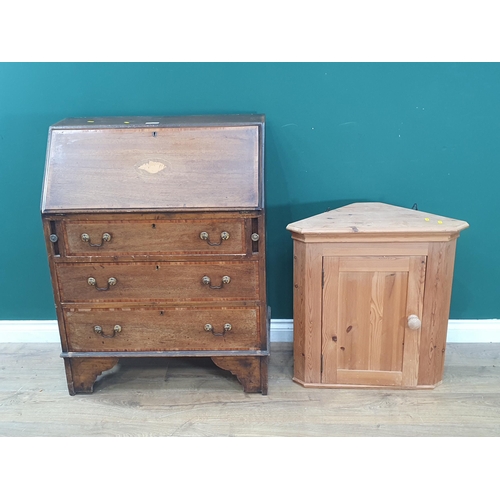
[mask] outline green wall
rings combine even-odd
[[[269,302],[275,318],[292,318],[292,242],[284,226],[293,221],[356,201],[380,201],[410,208],[415,202],[421,210],[468,221],[471,226],[458,240],[451,318],[500,318],[500,268],[497,257],[500,246],[498,185],[500,180],[500,64],[443,64],[235,63],[40,63],[24,64],[0,63],[0,319],[55,319],[52,293],[40,219],[39,208],[48,126],[63,118],[73,116],[126,115],[167,115],[257,112],[267,114],[266,182]]]

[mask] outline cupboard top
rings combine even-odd
[[[288,224],[287,229],[292,232],[294,238],[306,241],[331,241],[339,238],[353,240],[360,239],[367,236],[373,239],[391,237],[403,237],[409,241],[413,239],[444,240],[457,236],[460,231],[470,226],[467,222],[433,214],[382,203],[356,203]]]

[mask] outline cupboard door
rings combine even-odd
[[[324,257],[323,261],[322,348],[322,383],[333,384],[411,386],[417,385],[420,330],[419,322],[413,319],[408,327],[408,317],[414,315],[421,319],[426,260],[425,256],[381,257]]]

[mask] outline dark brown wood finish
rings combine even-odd
[[[206,302],[236,300],[259,300],[259,286],[258,261],[245,262],[228,260],[216,262],[169,262],[97,263],[61,263],[57,268],[58,280],[62,303],[82,302],[117,302],[121,301],[180,302]]]
[[[267,358],[247,357],[212,357],[212,361],[218,366],[223,369],[228,370],[237,377],[240,382],[244,387],[245,391],[250,393],[261,392],[265,395],[267,392]]]
[[[65,358],[65,366],[68,382],[68,388],[70,395],[74,395],[78,393],[92,393],[94,384],[99,376],[104,372],[113,369],[118,362],[118,358],[92,358],[82,359],[84,358],[73,359]]]
[[[259,173],[260,149],[259,126],[230,123],[224,126],[223,121],[216,126],[187,125],[174,127],[162,124],[162,120],[145,120],[141,126],[126,126],[128,120],[123,120],[124,127],[98,127],[95,120],[87,120],[87,127],[54,126],[50,129],[44,193],[42,205],[44,211],[99,209],[121,210],[126,209],[149,209],[176,210],[180,208],[212,209],[259,208],[261,201],[259,186],[261,179]]]
[[[134,117],[67,119],[50,128],[42,207],[42,217],[70,394],[91,391],[96,377],[123,357],[211,356],[221,360],[219,365],[236,373],[246,392],[267,392],[267,358],[269,354],[269,314],[266,302],[265,269],[265,219],[263,199],[264,118],[261,114],[205,117]]]
[[[200,220],[176,220],[166,221],[151,219],[147,221],[118,220],[98,221],[68,221],[63,224],[65,233],[66,245],[66,252],[67,256],[92,255],[125,255],[145,253],[152,254],[174,254],[179,255],[196,254],[245,254],[246,248],[244,237],[244,219]],[[103,234],[109,234],[109,241],[103,241]],[[201,233],[207,233],[207,239],[201,239]],[[88,235],[88,241],[82,240],[82,235]],[[227,233],[227,239],[223,239],[222,233]],[[101,247],[91,246],[97,244]]]
[[[115,351],[222,350],[243,350],[259,348],[260,340],[258,335],[259,309],[255,307],[251,308],[218,307],[202,308],[176,308],[85,309],[64,309],[65,322],[68,336],[68,346],[71,351]],[[211,325],[212,329],[206,329],[205,325]],[[225,325],[230,325],[230,329],[225,330]]]

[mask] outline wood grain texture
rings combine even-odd
[[[296,366],[294,380],[307,387],[356,385],[367,386],[371,384],[410,387],[432,387],[441,382],[452,284],[455,245],[460,231],[468,227],[467,222],[378,203],[358,203],[289,224],[296,250],[295,261],[294,292],[294,319],[299,327],[294,330]],[[408,327],[408,318],[413,315],[423,324],[415,330]],[[321,277],[318,271],[320,259],[323,263]],[[322,296],[318,295],[320,281],[323,287]],[[318,352],[318,339],[321,339],[321,353]]]
[[[259,181],[260,137],[261,131],[258,125],[239,126],[197,127],[93,128],[89,123],[86,129],[51,129],[42,208],[44,213],[68,210],[110,209],[119,211],[125,209],[178,209],[201,208],[205,209],[236,208],[259,208],[261,202]]]
[[[358,270],[350,265],[344,267],[348,270],[339,273],[339,287],[338,296],[343,298],[337,302],[338,311],[339,369],[346,369],[372,371],[401,371],[404,328],[403,324],[406,307],[408,273],[401,270],[408,267],[409,258],[394,260],[381,258],[360,258]],[[344,268],[342,262],[345,258],[340,258],[340,269]],[[393,263],[395,270],[390,270]],[[346,380],[347,374],[342,379]]]
[[[322,295],[322,255],[319,248],[314,245],[308,245],[305,249],[304,282],[304,330],[305,334],[304,347],[305,358],[304,363],[304,381],[312,383],[321,381],[321,325]]]
[[[68,384],[68,388],[70,395],[82,393],[92,393],[94,385],[98,377],[107,371],[111,370],[118,363],[118,359],[114,358],[98,358],[84,359],[80,358],[74,359],[64,358],[65,366]]]
[[[217,356],[210,359],[219,367],[230,372],[237,377],[239,382],[243,385],[245,393],[261,393],[266,396],[267,392],[267,377],[261,371],[261,362],[267,363],[267,358],[257,357],[229,357]]]
[[[341,337],[339,333],[339,257],[323,257],[323,296],[322,319],[322,365],[321,382],[328,384],[335,384],[337,380],[338,358],[339,346],[338,342]],[[298,373],[294,376],[301,378]]]
[[[426,278],[426,256],[415,256],[410,258],[410,269],[408,277],[408,285],[405,317],[406,319],[411,315],[416,315],[419,319],[423,318],[423,300]],[[420,358],[420,342],[422,329],[413,330],[409,328],[406,320],[404,325],[404,344],[403,373],[402,386],[416,386],[418,383],[418,377]]]
[[[91,302],[144,301],[168,303],[177,302],[197,302],[239,300],[258,301],[260,296],[259,277],[259,261],[242,262],[234,261],[202,262],[159,262],[81,264],[59,264],[56,268],[62,302]],[[96,279],[96,286],[89,286],[88,278]],[[115,278],[116,284],[108,287],[109,278]],[[204,284],[202,280],[206,276],[211,279],[209,284]],[[223,276],[229,276],[229,283],[223,283]]]
[[[402,381],[402,375],[401,371],[360,370],[352,369],[339,369],[337,373],[337,383],[340,384],[361,385],[384,386],[400,386]]]
[[[380,389],[358,389],[324,390],[307,389],[293,382],[293,353],[291,344],[272,344],[269,362],[269,395],[243,393],[237,378],[229,372],[217,368],[210,359],[125,359],[120,361],[120,370],[95,382],[93,396],[68,396],[59,344],[0,344],[0,435],[17,437],[60,436],[105,437],[110,436],[241,436],[380,437],[384,436],[409,437],[500,437],[500,344],[448,344],[443,383],[431,391]]]
[[[45,241],[51,281],[57,320],[60,334],[61,346],[63,350],[67,350],[67,339],[65,331],[64,320],[62,313],[60,293],[57,281],[56,268],[57,263],[60,259],[60,241],[58,246],[50,241],[50,235],[57,233],[58,221],[52,221],[44,218],[42,221],[45,237]]]
[[[294,256],[293,267],[293,284],[294,288],[293,295],[293,328],[294,332],[293,336],[294,348],[294,376],[301,380],[305,380],[305,350],[306,328],[305,320],[306,316],[305,293],[305,276],[306,254],[306,247],[303,242],[293,241]]]
[[[395,242],[398,236],[404,241],[419,240],[423,238],[428,242],[435,238],[439,240],[456,234],[469,226],[467,222],[437,215],[381,203],[355,203],[340,208],[289,224],[286,228],[297,236],[301,235],[307,240],[310,236],[312,241],[334,241],[341,238],[359,241],[363,236],[370,235],[369,241],[376,241],[377,237],[392,238]]]
[[[122,220],[94,221],[85,221],[71,220],[64,224],[66,247],[66,255],[99,255],[111,258],[115,255],[148,254],[176,255],[239,254],[246,254],[246,245],[244,227],[244,219],[186,220],[163,220],[137,221],[122,217]],[[88,234],[90,238],[90,243],[103,245],[100,247],[91,247],[88,242],[82,241],[82,234]],[[105,232],[110,235],[111,239],[102,243],[102,236]],[[207,232],[210,240],[204,240],[199,237],[202,232]],[[230,235],[228,240],[221,240],[221,235],[224,231]],[[208,241],[217,245],[210,245]]]
[[[366,271],[373,272],[388,272],[409,271],[409,259],[406,257],[388,257],[384,256],[384,258],[378,257],[345,257],[340,260],[339,272],[351,272],[349,271],[360,272]]]
[[[338,369],[345,370],[368,370],[369,356],[370,324],[370,306],[372,294],[371,286],[373,277],[371,273],[364,273],[342,273],[339,277],[339,295],[341,301],[338,305],[339,337],[338,346]]]
[[[382,328],[381,339],[384,346],[383,355],[380,359],[379,369],[389,371],[401,371],[403,368],[403,353],[404,335],[405,329],[404,324],[405,306],[407,302],[400,299],[406,295],[407,291],[409,278],[407,273],[400,272],[385,274],[384,287]]]
[[[366,241],[361,244],[357,242],[340,242],[333,241],[325,243],[317,243],[322,249],[323,256],[403,256],[426,255],[428,251],[428,242],[399,242],[391,241],[386,243],[380,242]]]
[[[420,361],[418,377],[418,384],[431,385],[441,380],[446,348],[446,341],[452,288],[454,264],[457,239],[445,243],[433,243],[429,248],[427,259],[426,284],[424,297],[420,347]]]
[[[42,215],[63,351],[71,391],[77,382],[73,377],[85,377],[85,390],[90,390],[95,370],[110,358],[144,355],[149,357],[210,356],[223,353],[224,357],[236,356],[239,375],[250,388],[255,363],[259,365],[260,392],[267,386],[263,359],[269,355],[269,314],[266,302],[265,235],[263,176],[265,116],[260,115],[197,117],[112,117],[64,120],[50,128],[42,202]],[[245,364],[242,358],[257,355]]]
[[[100,351],[135,351],[218,350],[222,351],[256,349],[261,348],[259,308],[253,307],[214,307],[200,308],[187,307],[143,308],[101,309],[64,308],[64,315],[67,332],[69,351],[81,351],[85,352]],[[121,331],[113,336],[114,325],[120,325]],[[95,332],[94,326],[101,326],[103,335]],[[213,332],[204,330],[207,323],[213,326]],[[223,326],[228,323],[232,328],[225,333]]]

